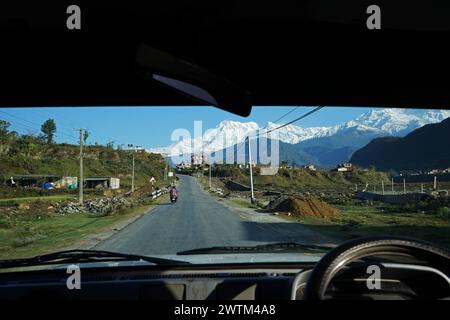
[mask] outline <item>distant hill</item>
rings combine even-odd
[[[280,161],[286,161],[290,164],[294,163],[298,165],[311,163],[321,167],[333,167],[338,163],[347,162],[350,158],[352,154],[358,148],[345,146],[333,148],[325,146],[305,146],[301,143],[293,145],[280,142]]]
[[[367,145],[354,153],[350,161],[355,164],[366,167],[373,166],[380,170],[387,170],[391,169],[398,170],[403,170],[445,168],[450,167],[450,118],[439,123],[426,125],[413,131],[404,137],[387,137],[374,139]]]

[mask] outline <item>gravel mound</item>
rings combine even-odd
[[[325,202],[318,199],[314,197],[300,197],[286,196],[282,196],[274,200],[270,201],[265,210],[276,212],[289,212],[292,216],[311,217],[318,217],[328,219],[337,217],[339,215],[339,211],[329,205]]]
[[[77,202],[73,202],[65,203],[58,207],[56,211],[60,214],[69,214],[88,213],[97,214],[110,215],[123,208],[131,207],[132,203],[123,197],[113,197],[111,198],[100,198],[92,200],[86,200],[81,204]]]

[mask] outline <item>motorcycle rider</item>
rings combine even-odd
[[[175,185],[173,186],[172,187],[170,191],[170,198],[173,199],[177,200],[178,196],[178,190],[177,190]]]

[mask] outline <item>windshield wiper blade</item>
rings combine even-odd
[[[331,247],[316,245],[305,244],[290,242],[283,242],[281,243],[272,243],[260,245],[252,246],[221,246],[202,248],[183,251],[177,253],[177,255],[185,255],[204,254],[227,253],[247,253],[255,252],[266,253],[279,253],[296,252],[294,253],[303,252],[306,250],[310,252],[324,252],[333,248]]]
[[[170,265],[191,264],[189,262],[161,258],[130,254],[118,253],[106,251],[88,250],[70,250],[66,251],[62,251],[49,254],[26,258],[4,260],[0,260],[0,269],[20,267],[34,266],[58,264],[84,263],[99,262],[141,261],[159,265]]]

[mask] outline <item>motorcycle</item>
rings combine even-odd
[[[177,202],[178,196],[177,194],[170,194],[170,199],[171,203],[173,203]]]

